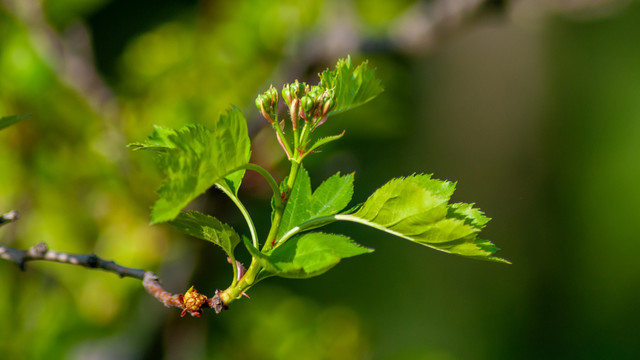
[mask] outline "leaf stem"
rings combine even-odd
[[[294,111],[297,111],[297,109],[295,106],[291,111],[291,119],[293,131],[294,149],[297,153],[297,151],[300,145],[300,132],[298,131],[297,122],[297,114],[294,114]]]
[[[284,234],[277,242],[274,247],[276,247],[290,239],[292,237],[299,233],[327,225],[336,221],[337,220],[349,220],[345,218],[338,218],[342,215],[331,215],[314,218],[303,223],[291,229]]]
[[[233,269],[233,277],[231,285],[231,287],[236,286],[236,285],[238,281],[238,268],[235,257],[233,253],[233,251],[232,251],[228,254],[229,258],[229,259]]]
[[[295,183],[300,168],[300,164],[295,158],[291,160],[291,166],[288,178],[282,195],[283,197],[279,207],[276,206],[273,217],[271,227],[266,240],[261,251],[264,252],[270,250],[274,246],[277,234],[282,221],[282,217],[289,194]]]
[[[291,229],[280,238],[276,244],[277,246],[285,242],[297,234],[306,231],[314,229],[319,227],[324,226],[336,221],[346,221],[353,222],[368,226],[395,236],[412,240],[412,239],[401,233],[391,230],[373,222],[371,222],[361,218],[347,214],[334,214],[336,215],[321,216],[307,221]]]
[[[289,144],[287,141],[281,128],[277,118],[276,119],[272,124],[272,127],[275,129],[277,138],[281,146],[285,152],[288,158],[288,159],[292,159],[292,157],[296,155],[291,151],[291,149]]]
[[[278,185],[276,181],[273,177],[267,170],[260,166],[252,163],[249,163],[243,166],[245,169],[254,171],[262,175],[269,185],[274,195],[275,203],[276,201],[276,206],[279,206],[282,200],[280,198],[280,190]]]
[[[246,221],[250,231],[252,239],[252,242],[257,248],[258,244],[258,238],[255,226],[250,215],[247,210],[237,196],[225,186],[217,186],[220,190],[224,192],[234,203],[238,208],[242,214]]]
[[[296,159],[298,159],[298,162],[302,162],[301,161],[304,156],[305,151],[306,152],[307,139],[309,135],[309,125],[306,121],[300,134],[299,144],[296,148]]]

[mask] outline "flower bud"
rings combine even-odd
[[[297,123],[299,111],[300,103],[300,99],[296,98],[294,98],[291,105],[290,110],[292,124],[293,130],[297,129]]]
[[[308,85],[307,85],[303,82],[304,83],[300,83],[296,80],[295,82],[291,84],[291,96],[294,97],[301,98],[305,95],[308,90]]]
[[[204,295],[199,293],[192,285],[189,290],[182,296],[183,311],[181,315],[182,317],[188,311],[197,314],[208,298]]]
[[[313,86],[309,92],[308,95],[312,97],[315,101],[319,101],[322,96],[323,96],[324,92],[324,90],[318,86]]]
[[[310,113],[312,110],[314,106],[314,101],[312,97],[308,95],[306,95],[301,98],[301,104],[302,108],[305,113]]]
[[[277,118],[278,106],[278,101],[279,99],[277,91],[272,85],[266,92],[258,96],[255,103],[257,108],[261,111],[262,115],[272,124]]]
[[[258,109],[258,110],[262,111],[264,108],[265,110],[269,108],[269,100],[265,94],[261,94],[259,95],[258,95],[255,101],[255,104]]]
[[[331,111],[335,106],[335,98],[333,90],[330,89],[326,91],[325,92],[323,99],[322,116],[326,116],[330,110]]]
[[[269,107],[270,112],[277,112],[277,110],[279,99],[278,93],[276,89],[272,86],[270,86],[270,87],[265,93],[270,101],[270,109]]]
[[[296,97],[294,97],[292,98],[290,85],[288,84],[284,86],[282,90],[282,94],[283,98],[289,107],[291,107],[292,99]]]

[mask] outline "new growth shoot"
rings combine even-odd
[[[312,191],[309,175],[302,165],[305,158],[326,144],[340,139],[344,133],[317,139],[315,130],[332,116],[367,103],[384,90],[366,61],[355,67],[347,57],[338,61],[335,69],[322,72],[317,86],[297,81],[283,86],[280,92],[272,86],[255,100],[257,109],[271,126],[289,164],[288,176],[279,184],[264,168],[250,162],[250,144],[246,120],[237,107],[231,107],[209,126],[190,125],[177,129],[157,127],[147,141],[128,145],[135,150],[155,151],[159,163],[166,176],[158,192],[159,196],[151,211],[151,223],[167,222],[186,234],[214,243],[224,250],[235,273],[226,289],[216,291],[213,299],[218,312],[246,294],[253,285],[271,276],[291,278],[309,278],[326,272],[345,258],[373,252],[343,235],[318,231],[324,226],[337,221],[347,221],[371,227],[403,239],[444,252],[479,259],[507,262],[492,255],[499,249],[477,236],[489,220],[481,211],[466,203],[448,203],[455,189],[455,183],[433,179],[431,175],[417,174],[392,179],[377,190],[360,207],[348,208],[353,192],[354,174],[334,174]],[[237,195],[246,170],[256,171],[267,181],[273,192],[272,222],[266,238],[259,238],[253,220]],[[250,238],[240,236],[233,228],[211,216],[195,211],[181,211],[185,206],[213,185],[229,196],[243,215],[249,230]],[[192,313],[199,313],[197,307],[209,302],[191,288],[183,297]],[[235,250],[241,242],[253,258],[247,270],[235,259]],[[287,105],[287,114],[281,117],[278,110],[281,99]],[[292,129],[288,135],[284,129]]]

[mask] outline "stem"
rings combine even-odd
[[[292,124],[294,143],[294,151],[298,150],[300,137],[297,124],[298,122],[298,113],[299,99],[296,98],[292,104],[290,111],[290,116]]]
[[[290,160],[295,155],[291,150],[290,146],[287,141],[281,128],[277,118],[276,119],[273,123],[273,128],[275,129],[277,137],[281,146],[282,146]]]
[[[253,222],[248,212],[242,203],[239,199],[228,187],[224,186],[217,185],[217,187],[227,195],[236,205],[239,209],[246,221],[250,231],[252,239],[252,242],[257,248],[258,244],[258,239],[256,230]]]
[[[18,218],[18,214],[17,212],[12,210],[12,211],[9,212],[5,214],[0,215],[0,226],[4,225],[11,222],[16,221]]]
[[[238,280],[238,266],[236,262],[235,256],[233,255],[233,251],[232,251],[228,254],[229,258],[229,259],[233,269],[233,279],[231,285],[231,287],[235,286],[237,284]]]
[[[280,206],[275,208],[275,213],[272,222],[271,227],[266,240],[263,246],[262,251],[263,252],[267,251],[273,248],[273,243],[276,238],[282,219],[282,217],[287,200],[285,197],[280,204]],[[286,196],[288,196],[295,183],[300,168],[300,164],[295,158],[291,160],[291,166],[289,175],[283,193]]]
[[[290,171],[287,182],[287,195],[292,188],[295,183],[299,169],[300,165],[301,164],[297,161],[293,160],[291,162],[291,166]]]
[[[296,158],[307,149],[303,149],[306,145],[307,140],[309,132],[309,126],[307,122],[305,122],[305,124],[300,134],[300,137],[298,146],[296,149]],[[301,161],[301,158],[298,160]]]
[[[280,196],[280,190],[278,185],[276,181],[273,177],[267,170],[260,166],[256,164],[249,163],[244,166],[245,169],[254,171],[258,173],[263,176],[263,177],[268,183],[272,190],[276,204],[276,207],[280,205],[281,201]]]
[[[20,250],[4,246],[0,246],[0,259],[8,260],[15,263],[23,270],[25,270],[25,264],[30,261],[47,261],[80,266],[92,269],[99,269],[116,274],[122,278],[127,277],[133,278],[141,280],[146,291],[151,295],[168,307],[176,307],[184,310],[194,316],[200,316],[203,308],[207,306],[213,308],[216,312],[220,312],[224,308],[211,306],[209,304],[214,305],[213,302],[207,302],[207,305],[202,304],[200,308],[196,309],[186,307],[182,300],[182,294],[174,294],[167,291],[163,288],[158,276],[152,272],[141,269],[128,267],[117,264],[114,261],[106,260],[94,254],[75,254],[50,250],[44,243],[39,243],[27,250]]]
[[[338,214],[336,215],[331,215],[318,217],[307,221],[291,229],[282,236],[276,243],[274,247],[276,247],[285,242],[298,233],[306,231],[327,225],[338,220],[349,220],[343,215]]]
[[[227,306],[234,301],[242,296],[242,294],[248,290],[255,282],[256,277],[262,269],[262,266],[258,264],[258,263],[254,257],[250,266],[247,270],[244,276],[235,284],[234,284],[225,290],[218,293],[217,295],[222,301],[225,306]]]

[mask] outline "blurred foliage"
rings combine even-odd
[[[515,263],[511,268],[414,250],[416,245],[389,246],[389,237],[366,229],[346,230],[356,238],[370,238],[377,255],[347,260],[327,275],[306,281],[280,280],[261,285],[229,311],[199,319],[181,318],[146,294],[139,282],[105,273],[51,263],[30,263],[25,273],[7,261],[0,261],[0,357],[9,359],[164,358],[218,359],[351,358],[399,359],[556,358],[633,359],[639,352],[634,319],[640,318],[640,267],[635,259],[640,247],[636,233],[640,142],[639,68],[640,5],[633,1],[586,17],[557,14],[538,18],[495,8],[444,37],[434,51],[420,55],[392,45],[398,22],[435,1],[353,1],[224,1],[8,0],[0,2],[0,116],[32,115],[0,132],[0,211],[18,210],[21,220],[0,228],[0,243],[25,249],[42,240],[55,250],[79,253],[94,252],[125,265],[157,271],[169,289],[183,292],[191,283],[206,294],[223,285],[230,271],[220,251],[179,235],[166,226],[149,226],[149,211],[160,176],[151,157],[131,155],[124,144],[143,140],[154,124],[176,127],[193,122],[206,124],[231,104],[239,105],[250,121],[256,159],[278,169],[278,156],[271,153],[273,139],[264,140],[251,101],[269,86],[299,78],[306,81],[344,55],[368,59],[382,79],[386,92],[370,105],[341,116],[322,127],[328,135],[347,129],[345,138],[306,164],[313,178],[322,179],[336,171],[356,172],[354,201],[360,201],[390,177],[426,171],[459,182],[456,201],[474,200],[494,219],[485,234],[504,248],[502,255]],[[193,205],[237,226],[241,219],[217,193],[208,193]],[[260,184],[247,181],[240,195],[264,212],[258,231],[265,231],[268,214]]]

